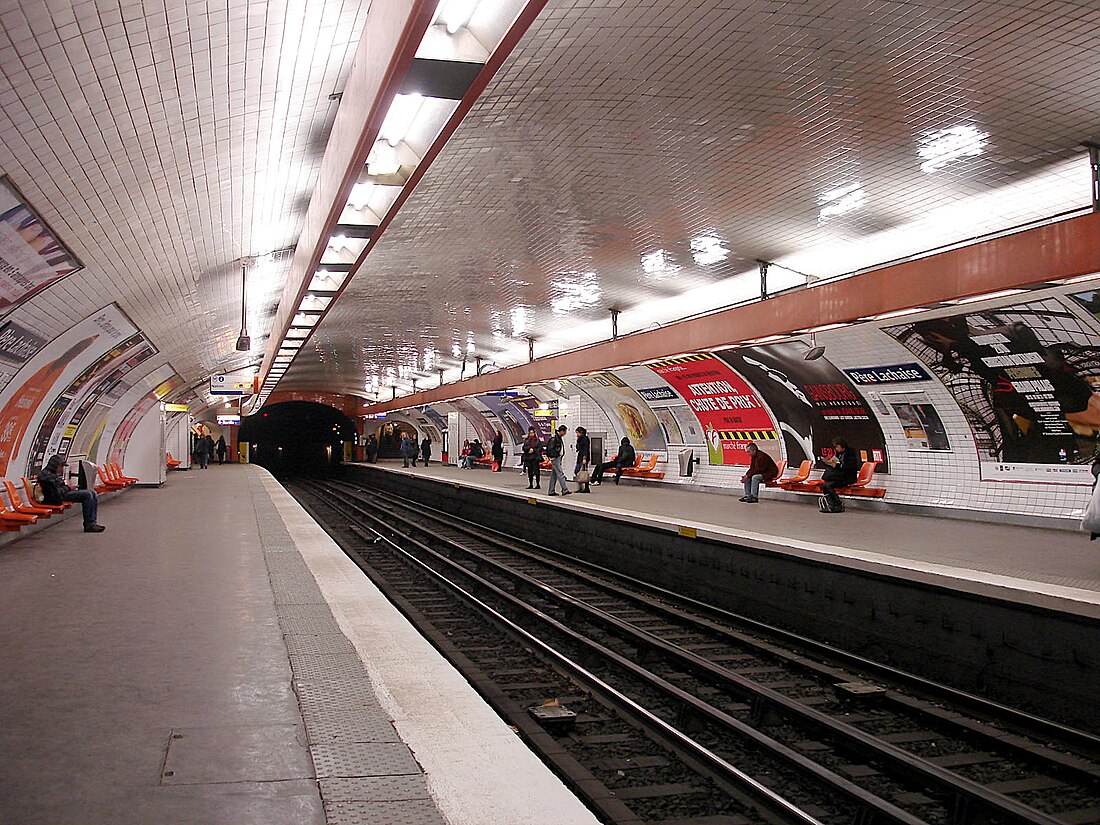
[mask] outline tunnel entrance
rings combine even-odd
[[[351,419],[334,408],[318,403],[302,401],[290,401],[263,407],[261,411],[242,420],[238,440],[249,443],[251,463],[260,464],[276,475],[309,475],[327,471],[343,460],[343,442],[355,440],[355,427]]]
[[[407,434],[419,445],[416,429],[410,424],[403,422],[393,421],[380,424],[375,433],[379,447],[378,454],[380,458],[400,458],[400,446],[402,435]]]

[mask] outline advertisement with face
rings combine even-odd
[[[905,345],[929,367],[953,395],[967,419],[978,449],[982,478],[997,480],[1091,483],[1090,465],[1100,431],[1100,398],[1094,390],[1100,383],[1100,340],[1086,322],[1056,297],[1044,300],[914,322],[884,330]]]
[[[703,428],[711,465],[746,465],[750,462],[744,446],[753,441],[766,450],[778,440],[777,429],[760,398],[746,382],[723,361],[711,354],[693,354],[651,363],[647,366],[660,376],[684,398]]]
[[[859,453],[862,461],[874,460],[880,462],[875,472],[887,473],[885,438],[878,422],[860,394],[842,371],[825,358],[808,361],[804,357],[810,348],[799,340],[718,352],[718,356],[745,378],[761,396],[779,423],[789,464],[796,468],[804,459],[815,460],[833,455],[832,440],[841,436]]]
[[[596,374],[569,379],[567,383],[588,395],[608,416],[612,421],[618,420],[637,450],[662,451],[666,449],[664,433],[655,415],[641,396],[613,373],[602,372]]]

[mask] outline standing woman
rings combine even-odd
[[[577,427],[575,431],[576,437],[576,446],[577,458],[574,473],[575,479],[579,472],[583,469],[587,472],[590,463],[591,453],[590,441],[585,427]],[[591,493],[589,482],[587,481],[579,485],[578,492],[587,493]]]
[[[540,464],[543,454],[543,446],[537,434],[536,430],[533,426],[528,429],[528,434],[523,443],[521,460],[527,472],[529,483],[527,489],[540,489]]]
[[[500,472],[503,466],[503,441],[501,432],[497,430],[493,438],[491,446],[491,451],[492,457],[495,463],[495,471]]]
[[[429,436],[425,435],[425,436],[420,445],[420,449],[423,460],[424,466],[428,466],[431,453],[431,446],[432,442]]]

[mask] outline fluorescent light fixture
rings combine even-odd
[[[417,93],[407,95],[397,94],[394,99],[380,130],[380,137],[395,148],[407,135],[423,103],[423,96]]]
[[[315,325],[317,321],[317,316],[305,314],[298,312],[293,318],[291,325],[297,327],[311,327]]]
[[[955,305],[967,304],[972,303],[999,298],[1022,294],[1028,291],[1023,289],[1008,289],[990,293],[965,297],[958,299],[946,301],[944,303]]]
[[[963,157],[983,155],[990,135],[971,125],[959,125],[932,132],[923,137],[917,155],[924,160],[920,167],[922,172],[929,173],[939,170],[954,160]]]
[[[809,328],[805,331],[812,334],[820,332],[832,330],[850,326],[852,322],[840,322],[817,326],[818,327]]]
[[[346,273],[329,271],[329,270],[322,269],[317,271],[311,280],[308,289],[312,291],[337,291],[342,285],[346,277]]]
[[[401,165],[399,161],[396,147],[385,140],[376,140],[367,159],[367,174],[374,176],[383,176],[396,174],[400,169]]]
[[[353,186],[348,198],[347,205],[356,210],[362,210],[369,202],[374,189],[374,184],[367,182],[362,183],[357,183]]]
[[[866,201],[866,194],[860,183],[856,182],[843,187],[836,188],[825,192],[819,197],[818,202],[821,206],[819,213],[818,223],[824,223],[828,218],[848,213],[864,205]]]
[[[866,320],[877,321],[885,320],[904,316],[929,311],[929,307],[922,306],[920,307],[915,307],[888,312],[868,317]]]
[[[1065,279],[1060,279],[1057,283],[1065,285],[1075,284],[1100,279],[1100,273],[1093,273],[1091,274],[1083,275]]]
[[[442,0],[437,10],[434,23],[443,25],[449,34],[453,36],[463,28],[467,26],[479,3],[479,0]]]
[[[337,251],[350,248],[350,240],[347,236],[341,235],[337,235],[331,237],[328,243],[329,248]]]
[[[557,315],[567,314],[575,310],[596,305],[602,301],[602,292],[597,274],[593,271],[564,273],[559,279],[551,281],[550,286],[552,295],[551,302],[552,312]]]
[[[647,274],[658,280],[665,278],[675,273],[681,268],[673,262],[671,255],[665,249],[660,249],[641,257],[642,270]]]
[[[714,236],[708,235],[703,235],[690,239],[690,249],[696,264],[702,266],[708,266],[726,259],[730,255],[722,240]]]
[[[298,349],[303,345],[304,341],[299,340],[295,340],[285,339],[280,346],[280,350],[285,349]]]
[[[319,296],[308,293],[303,297],[299,310],[304,310],[322,311],[327,308],[332,299],[328,296]]]
[[[300,329],[290,328],[286,334],[286,339],[303,339],[308,337],[311,331],[307,329]]]

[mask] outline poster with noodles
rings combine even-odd
[[[664,433],[660,423],[647,403],[637,392],[611,371],[568,379],[568,383],[590,397],[608,416],[611,421],[620,421],[623,429],[637,450],[648,451],[663,451],[667,449]]]
[[[1090,322],[1078,315],[1079,309],[1054,298],[912,322],[883,330],[909,348],[951,392],[968,421],[978,450],[982,478],[988,480],[1083,484],[1093,483],[1089,468],[1100,434],[1100,342]],[[1070,299],[1087,308],[1080,295]]]
[[[36,291],[82,268],[82,264],[64,245],[45,222],[27,203],[8,178],[0,176],[0,313],[6,311]]]
[[[702,426],[711,465],[747,465],[749,460],[744,448],[747,443],[755,442],[774,456],[777,451],[778,431],[762,401],[752,388],[723,361],[712,354],[694,354],[650,363],[648,367],[659,375],[683,397]]]
[[[801,341],[786,342],[721,351],[716,354],[748,381],[763,400],[779,425],[788,463],[795,468],[804,460],[816,461],[833,455],[832,439],[843,437],[859,455],[861,461],[877,461],[877,473],[888,473],[885,436],[876,418],[863,397],[845,373],[824,357],[808,361],[804,358],[810,347]],[[818,462],[819,470],[828,466]]]

